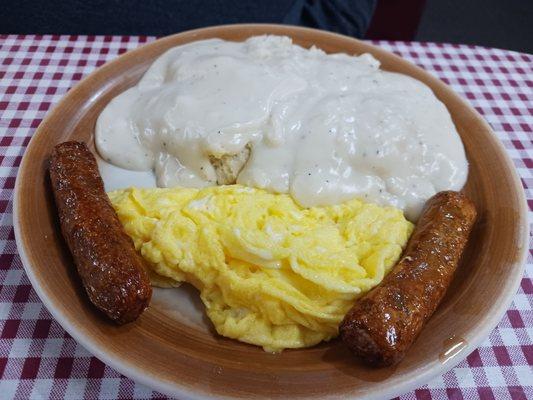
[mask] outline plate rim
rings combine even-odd
[[[485,119],[461,96],[449,86],[429,72],[409,61],[389,51],[370,43],[366,43],[354,38],[349,39],[388,53],[410,64],[438,81],[452,91],[461,102],[463,107],[469,109],[491,134],[490,139],[502,155],[503,160],[511,172],[513,187],[517,192],[521,206],[519,212],[518,223],[521,227],[521,238],[520,254],[513,263],[517,267],[513,276],[507,277],[507,291],[501,296],[501,300],[495,307],[495,311],[489,315],[485,315],[463,349],[455,356],[446,362],[430,362],[408,373],[403,382],[394,386],[380,384],[374,385],[373,390],[356,399],[376,400],[393,397],[411,390],[450,370],[463,360],[484,341],[502,318],[517,291],[524,272],[528,248],[529,227],[528,222],[528,210],[524,191],[515,167],[503,145]],[[212,393],[158,378],[157,374],[143,369],[99,348],[98,344],[54,307],[54,303],[40,283],[39,278],[34,271],[26,251],[26,244],[21,235],[19,220],[20,212],[21,180],[16,178],[13,200],[13,225],[18,252],[25,271],[34,289],[43,303],[54,318],[74,339],[91,353],[123,375],[160,392],[186,400],[199,400],[223,398],[233,398]],[[190,30],[163,37],[126,52],[98,67],[68,90],[53,108],[49,110],[30,139],[17,172],[17,177],[30,161],[25,156],[35,138],[43,132],[42,128],[56,111],[79,91],[95,74],[126,57],[132,57],[146,46],[184,34],[193,35],[197,33],[224,28],[253,28],[260,27],[273,30],[281,28],[324,35],[333,38],[347,38],[346,36],[330,32],[309,28],[276,24],[227,24]],[[348,399],[353,397],[346,393],[327,397]]]

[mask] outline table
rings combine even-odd
[[[121,375],[100,361],[72,339],[50,315],[32,288],[25,274],[17,252],[12,223],[12,199],[17,171],[29,140],[48,110],[56,104],[67,90],[97,67],[124,52],[156,39],[151,37],[110,36],[0,35],[0,399],[81,399],[163,399],[167,397]],[[440,78],[466,99],[486,118],[505,147],[519,174],[528,199],[530,222],[533,214],[533,56],[509,51],[462,45],[378,41],[374,43],[419,65]],[[511,306],[489,338],[454,369],[412,392],[402,395],[398,399],[533,399],[533,241],[531,237],[525,275]]]

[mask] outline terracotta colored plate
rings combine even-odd
[[[15,230],[21,258],[34,288],[53,315],[70,334],[98,357],[125,375],[172,395],[184,398],[236,397],[253,398],[317,397],[372,399],[387,398],[411,389],[448,370],[476,347],[495,326],[508,306],[521,278],[527,238],[526,209],[523,191],[512,164],[486,122],[447,86],[421,69],[390,53],[354,39],[320,31],[286,26],[264,25],[235,25],[215,27],[187,32],[164,38],[123,55],[99,69],[73,88],[40,125],[28,147],[18,175],[15,199]],[[48,157],[53,146],[60,142],[73,139],[91,142],[96,118],[108,101],[135,83],[156,57],[171,47],[194,40],[215,37],[238,41],[264,33],[287,35],[303,46],[315,45],[328,52],[371,53],[381,62],[384,69],[410,75],[426,83],[447,106],[464,143],[470,163],[469,177],[465,190],[477,205],[480,217],[457,275],[443,302],[403,362],[396,368],[370,369],[356,362],[338,339],[309,349],[286,351],[279,355],[267,354],[258,348],[216,336],[194,322],[182,320],[178,313],[168,312],[169,300],[160,299],[134,324],[118,327],[104,320],[88,302],[75,273],[75,269],[60,234],[46,170]],[[202,313],[194,304],[187,304],[200,321]]]

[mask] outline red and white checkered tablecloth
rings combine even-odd
[[[40,36],[0,35],[0,399],[152,399],[166,397],[126,378],[94,357],[72,339],[50,315],[32,288],[24,272],[16,247],[12,222],[12,199],[15,180],[22,156],[30,138],[48,110],[78,81],[105,62],[128,50],[155,39],[150,37],[102,36]],[[533,191],[533,56],[509,51],[471,46],[423,43],[376,42],[380,46],[416,63],[452,86],[454,90],[467,99],[488,121],[512,158],[525,189],[532,221]],[[402,395],[399,399],[533,399],[533,242],[531,238],[525,275],[509,309],[500,323],[485,342],[454,369],[412,392]]]

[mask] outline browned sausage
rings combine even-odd
[[[95,158],[83,142],[64,142],[54,148],[50,161],[50,176],[63,235],[76,263],[77,269],[91,302],[113,320],[121,324],[135,320],[149,304],[152,292],[151,286],[140,255],[135,250],[132,241],[125,232],[105,192],[103,182],[100,176]]]
[[[340,326],[340,334],[345,344],[359,357],[371,365],[378,366],[393,365],[401,360],[441,301],[450,283],[468,239],[469,234],[476,217],[476,211],[472,202],[462,193],[447,191],[438,193],[428,201],[416,228],[400,261],[379,285],[358,301],[345,317]]]

